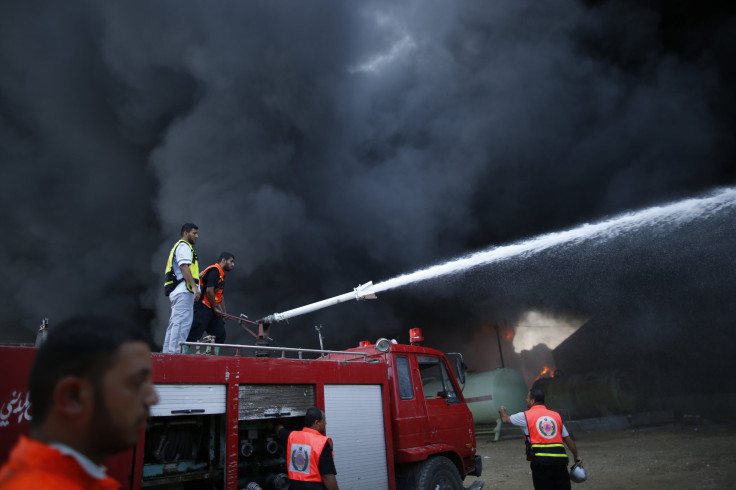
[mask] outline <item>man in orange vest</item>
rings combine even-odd
[[[538,388],[532,388],[527,395],[526,402],[529,410],[511,415],[507,414],[505,406],[501,406],[498,411],[503,422],[512,424],[523,428],[527,445],[527,459],[531,461],[530,465],[535,490],[567,490],[571,488],[569,475],[567,471],[568,458],[564,444],[570,449],[577,464],[582,468],[582,460],[579,456],[575,443],[564,426],[558,413],[548,409],[544,406],[545,398],[544,392]]]
[[[276,431],[283,445],[287,446],[287,467],[290,483],[289,490],[338,490],[333,454],[332,441],[326,435],[326,419],[324,411],[316,407],[311,407],[306,411],[304,428],[299,431],[293,431],[286,429],[280,424],[276,426]]]
[[[149,336],[141,327],[115,318],[87,316],[74,318],[50,329],[46,340],[38,350],[30,373],[29,388],[32,413],[29,436],[22,435],[11,452],[8,461],[0,470],[0,488],[4,490],[34,489],[77,490],[118,490],[123,486],[107,474],[103,462],[111,456],[134,446],[145,427],[150,407],[158,403],[158,397],[151,379],[152,366]]]
[[[223,295],[226,274],[234,268],[235,262],[233,254],[226,252],[222,252],[217,263],[209,266],[200,274],[200,287],[202,292],[200,301],[195,302],[192,325],[187,338],[187,342],[196,342],[200,340],[205,331],[209,334],[214,335],[216,343],[224,343],[226,339],[226,332],[224,321],[218,313],[226,313],[225,303]]]

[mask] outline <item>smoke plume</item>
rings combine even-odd
[[[0,323],[2,341],[29,342],[42,316],[53,323],[81,311],[127,316],[149,324],[160,343],[170,310],[161,286],[164,261],[184,221],[201,227],[197,251],[204,267],[226,249],[237,257],[225,291],[229,312],[257,318],[346,292],[369,279],[377,282],[466,253],[693,196],[734,183],[734,107],[736,24],[733,7],[728,2],[532,1],[460,2],[419,1],[213,2],[190,1],[124,2],[9,0],[0,5],[0,158],[4,171],[2,256],[7,259]],[[423,326],[428,345],[449,349],[464,348],[490,324],[510,325],[531,309],[560,318],[614,317],[624,310],[670,346],[696,327],[705,338],[729,332],[733,316],[733,209],[669,233],[652,230],[590,247],[574,247],[385,293],[376,301],[343,305],[273,327],[272,335],[282,344],[318,347],[313,325],[322,323],[328,349],[386,336],[406,341],[409,327]],[[496,366],[497,347],[491,337],[488,350],[472,356],[477,367]],[[248,334],[229,324],[229,342],[251,342]],[[669,330],[673,317],[683,324]]]

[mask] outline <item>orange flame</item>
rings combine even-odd
[[[539,376],[541,377],[550,372],[551,370],[552,369],[548,366],[544,366],[542,371],[540,372]],[[553,376],[554,375],[550,376],[553,377]]]

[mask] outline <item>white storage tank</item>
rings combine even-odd
[[[500,368],[495,370],[476,373],[467,373],[465,386],[463,393],[466,402],[472,413],[475,424],[495,424],[499,417],[498,410],[500,406],[505,406],[509,414],[527,410],[526,399],[528,388],[522,374],[510,368]]]

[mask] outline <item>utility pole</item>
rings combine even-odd
[[[501,363],[501,368],[505,367],[504,362],[502,350],[501,340],[499,328],[498,324],[494,324],[494,328],[496,332],[499,351]]]

